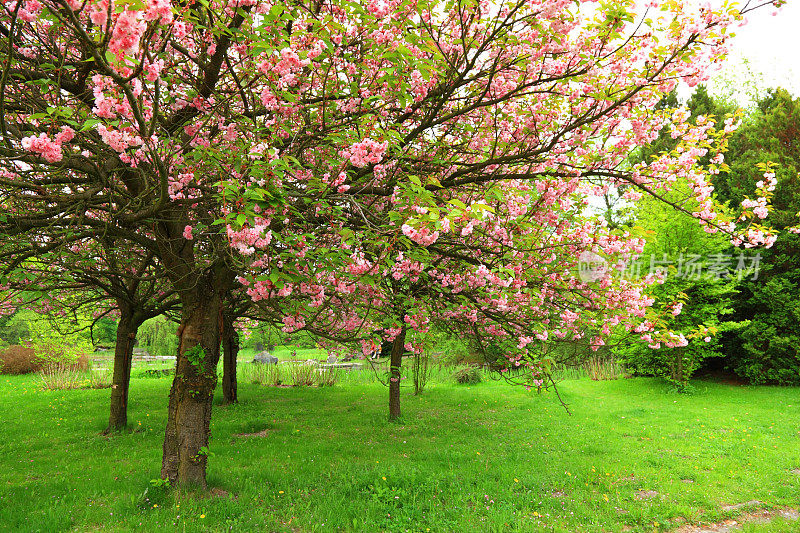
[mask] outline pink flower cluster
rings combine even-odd
[[[367,7],[367,11],[374,16],[379,19],[386,17],[391,14],[396,7],[397,2],[389,0],[369,0]]]
[[[420,274],[424,271],[425,267],[421,262],[406,259],[403,252],[399,252],[394,264],[391,269],[391,275],[393,279],[398,280],[408,277],[411,282],[416,282],[419,278]]]
[[[147,8],[144,17],[145,20],[150,21],[155,21],[159,20],[164,24],[172,23],[173,17],[171,0],[147,0]]]
[[[130,11],[126,9],[117,16],[109,43],[109,50],[113,52],[120,58],[127,54],[136,53],[139,48],[140,40],[146,29],[147,25],[141,18],[141,12],[137,11]]]
[[[116,151],[122,153],[130,147],[138,147],[144,144],[143,139],[131,131],[111,130],[107,128],[104,124],[98,124],[96,128],[104,143]]]
[[[168,192],[171,200],[182,199],[186,197],[186,193],[185,189],[194,179],[194,173],[190,172],[186,172],[177,174],[177,177],[170,175],[168,182]]]
[[[21,139],[21,147],[27,151],[35,153],[39,155],[49,163],[55,163],[61,161],[63,157],[62,148],[62,144],[69,142],[74,138],[74,130],[67,125],[56,135],[55,139],[51,139],[45,132],[37,136],[29,136]]]
[[[340,155],[348,159],[355,166],[361,168],[365,167],[369,164],[379,164],[388,148],[388,141],[378,142],[372,139],[368,138],[353,144],[348,148],[341,151]]]
[[[257,218],[253,226],[245,226],[238,230],[234,229],[231,225],[226,225],[230,246],[236,249],[244,255],[252,255],[258,249],[264,249],[272,242],[272,234],[268,227],[271,220]]]
[[[403,224],[401,228],[402,232],[414,242],[422,246],[428,246],[435,243],[439,236],[439,231],[432,231],[427,227],[424,226],[418,230],[408,224]]]
[[[277,56],[262,61],[258,68],[259,71],[264,74],[274,74],[277,78],[277,85],[278,89],[284,89],[297,85],[299,80],[298,75],[302,69],[310,64],[310,59],[305,59],[301,60],[297,52],[290,47],[284,47]],[[265,94],[272,94],[270,93],[263,93],[262,100],[266,99]]]
[[[305,321],[304,317],[297,315],[299,316],[287,316],[282,319],[284,326],[281,328],[283,332],[287,333],[291,333],[298,330],[302,329],[305,325]]]

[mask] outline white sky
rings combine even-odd
[[[790,0],[773,16],[777,9],[767,6],[756,10],[749,15],[747,25],[735,29],[736,36],[731,42],[731,55],[722,70],[714,75],[709,87],[713,93],[722,96],[734,96],[743,104],[755,94],[763,94],[767,88],[779,86],[789,90],[794,96],[800,96],[800,0]]]

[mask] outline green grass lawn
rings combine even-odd
[[[559,391],[574,413],[568,416],[551,392],[541,395],[494,381],[472,386],[433,382],[421,397],[403,394],[404,423],[387,423],[387,391],[379,384],[341,384],[331,388],[268,388],[240,382],[240,405],[215,407],[208,482],[215,490],[205,495],[172,494],[149,486],[159,473],[169,379],[132,379],[129,418],[134,430],[110,438],[99,435],[106,422],[109,390],[39,391],[35,376],[0,376],[0,528],[4,531],[438,531],[647,531],[676,529],[682,521],[719,521],[737,513],[721,511],[723,505],[758,500],[766,507],[800,506],[800,447],[800,388],[740,387],[695,381],[696,393],[690,396],[671,394],[662,382],[648,378],[600,382],[577,380],[562,383]],[[798,523],[776,521],[768,525],[748,525],[743,531],[798,531]]]

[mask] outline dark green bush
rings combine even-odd
[[[800,303],[797,299],[798,285],[785,278],[773,278],[755,288],[752,298],[746,303],[756,311],[749,324],[740,333],[741,349],[730,355],[731,367],[740,376],[755,384],[773,383],[792,385],[800,384]]]

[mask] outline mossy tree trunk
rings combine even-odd
[[[209,274],[198,279],[192,290],[181,294],[183,312],[178,334],[179,338],[176,371],[169,397],[168,418],[163,447],[162,478],[183,486],[206,486],[206,473],[213,395],[217,380],[216,370],[220,355],[220,347],[223,325],[223,297],[225,293],[224,280],[218,276]]]

